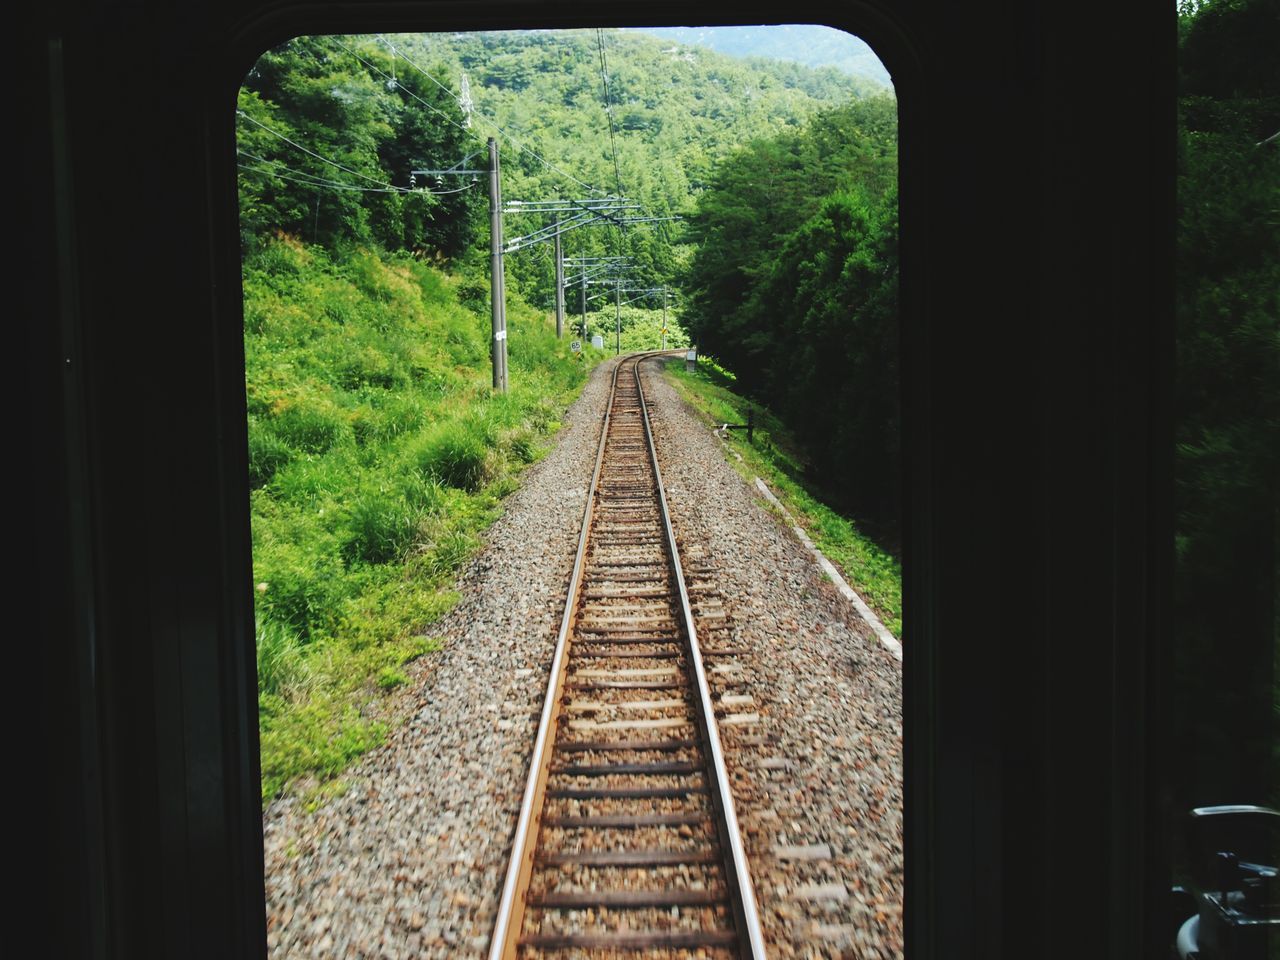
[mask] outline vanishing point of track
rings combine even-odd
[[[667,507],[640,379],[639,365],[655,353],[624,358],[615,367],[569,589],[491,946],[490,960],[523,956],[635,955],[764,957],[763,938],[728,780],[704,658],[715,659],[717,651],[700,650],[689,593]]]

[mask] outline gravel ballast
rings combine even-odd
[[[411,683],[391,707],[400,717],[385,745],[367,754],[349,773],[349,789],[309,813],[296,797],[274,801],[264,813],[268,938],[270,957],[446,957],[483,955],[491,932],[557,633],[613,362],[600,365],[567,415],[554,450],[527,471],[459,585],[462,599],[429,633],[446,644],[408,667]],[[707,609],[732,623],[733,647],[742,648],[734,694],[753,698],[743,720],[721,728],[771,956],[901,957],[901,702],[899,669],[789,531],[729,466],[724,447],[649,363],[645,378],[666,487],[686,564],[715,565],[715,599]]]
[[[713,570],[716,595],[732,624],[731,635],[742,671],[734,693],[753,698],[747,716],[759,715],[756,722],[720,726],[770,954],[777,956],[902,957],[902,745],[900,664],[858,616],[783,521],[729,465],[727,448],[650,362],[644,365],[644,381],[660,464],[683,561]],[[716,625],[696,616],[700,637]]]

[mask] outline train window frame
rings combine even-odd
[[[310,22],[306,16],[261,24],[259,30],[248,31],[238,44],[234,73],[240,70],[226,115],[234,121],[235,101],[242,80],[263,53],[275,45],[304,35],[518,30],[531,29],[618,27],[641,29],[646,26],[681,25],[689,20],[675,15],[659,18],[643,3],[627,0],[604,16],[581,13],[547,17],[530,11],[512,15],[497,3],[476,3],[480,10],[417,16],[405,21],[395,18],[384,21],[364,13],[342,18],[346,27],[326,18],[323,30],[302,29],[301,24]],[[735,16],[698,18],[695,26],[763,25],[793,23],[811,23],[836,29],[861,39],[869,45],[892,78],[899,119],[899,163],[898,182],[900,219],[899,243],[905,247],[909,224],[915,226],[908,211],[915,211],[914,196],[904,185],[902,154],[904,142],[910,141],[916,158],[927,157],[923,130],[914,122],[921,93],[907,64],[914,61],[913,47],[901,25],[870,5],[850,4],[858,9],[847,18],[826,16],[784,19],[753,17],[748,9]],[[912,656],[904,655],[901,665],[904,693],[903,737],[904,777],[904,871],[906,877],[918,877],[921,872],[906,865],[909,854],[907,819],[911,813],[908,798],[923,790],[924,772],[911,769],[911,758],[926,755],[913,749],[911,732],[918,724],[908,722],[905,693],[908,675],[925,668],[918,651]],[[907,337],[905,316],[917,306],[903,295],[909,284],[899,280],[901,337]],[[910,548],[906,543],[907,526],[904,519],[904,594]],[[237,309],[237,334],[243,329],[242,309]],[[257,729],[257,715],[242,717]],[[910,622],[904,595],[904,623]],[[252,766],[257,769],[256,739]],[[261,866],[261,847],[254,851]],[[234,122],[232,126],[231,144],[234,149]],[[906,407],[902,431],[906,433]],[[252,678],[256,694],[256,670]],[[907,951],[913,960],[916,951]],[[904,929],[907,923],[904,903]]]
[[[1107,12],[1107,29],[1075,33],[1066,20],[1033,8],[965,9],[926,29],[927,0],[858,0],[835,19],[815,3],[789,7],[787,21],[821,23],[862,36],[892,72],[899,103],[904,476],[904,668],[906,957],[1066,954],[1080,938],[1061,936],[1063,922],[1098,931],[1094,953],[1130,957],[1161,932],[1162,857],[1150,838],[1161,829],[1155,786],[1168,753],[1159,730],[1167,684],[1161,650],[1172,549],[1169,390],[1172,366],[1173,114],[1174,17],[1148,7]],[[238,0],[235,8],[189,14],[115,7],[87,19],[67,1],[47,35],[24,47],[50,105],[30,126],[52,143],[23,146],[56,162],[37,170],[36,238],[51,247],[65,241],[72,254],[32,274],[36,301],[66,311],[63,331],[38,329],[31,356],[65,348],[69,376],[47,375],[48,421],[86,446],[83,464],[41,436],[32,447],[58,453],[61,485],[37,491],[67,515],[68,541],[36,568],[69,574],[66,587],[39,585],[69,605],[89,597],[88,623],[66,625],[67,648],[97,671],[57,702],[84,711],[84,734],[59,728],[52,740],[75,749],[80,768],[61,774],[74,827],[55,838],[60,846],[85,838],[90,876],[60,882],[95,925],[53,933],[92,941],[95,955],[262,956],[265,934],[253,650],[242,335],[233,103],[242,78],[264,49],[297,35],[350,32],[681,24],[688,13],[674,1],[595,8],[561,0],[535,7],[508,0],[403,4]],[[141,198],[138,224],[121,223],[122,201],[95,189],[95,173],[130,171],[133,144],[111,131],[100,77],[133,77],[136,57],[110,67],[95,31],[105,23],[127,52],[164,38],[161,62],[180,66],[191,48],[204,58],[169,92],[148,95],[184,110],[149,171],[171,191]],[[1115,143],[1106,172],[1092,166],[1063,66],[1076,40],[1129,82],[1112,86],[1086,73],[1086,89],[1109,96],[1097,114]],[[194,377],[174,363],[147,371],[118,336],[109,295],[143,280],[143,334],[165,332],[197,357]],[[974,184],[995,190],[995,224],[975,231],[1020,270],[1004,300],[990,279],[960,276],[980,262],[973,250],[943,249],[957,219],[984,212],[958,196]],[[954,59],[938,55],[951,27],[993,62],[979,74],[996,106],[976,113],[972,135],[951,116]],[[960,295],[996,304],[970,338],[980,346],[1003,349],[972,384],[944,372],[959,339],[944,301]],[[1003,622],[957,621],[976,602],[960,551],[991,560],[1005,543],[1038,551],[1005,559],[993,573],[1012,612]],[[159,251],[172,276],[156,276],[106,243],[157,229],[176,205],[197,255]],[[1074,623],[1053,615],[1061,569],[1100,592],[1082,607],[1092,629],[1078,653],[1060,654],[1053,642],[1073,635]],[[994,431],[946,437],[961,416],[991,408],[1004,378],[1028,393]],[[1081,184],[1115,201],[1104,244],[1084,229]],[[1093,699],[1077,723],[1058,718],[1042,693],[1063,697],[1080,678]],[[710,25],[777,21],[767,4],[699,18]],[[1081,282],[1072,255],[1093,243],[1107,268]],[[167,387],[166,408],[133,423],[134,404]],[[1006,504],[981,485],[1010,469]],[[167,293],[195,299],[177,324]],[[99,791],[102,801],[75,810],[75,789]],[[959,541],[986,509],[984,540]],[[1040,230],[1034,237],[997,237],[1007,224]],[[158,121],[126,112],[127,135]],[[936,395],[962,384],[980,397]],[[1015,644],[1015,621],[1031,642]],[[160,386],[140,387],[144,369]]]

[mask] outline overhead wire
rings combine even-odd
[[[474,134],[469,129],[456,121],[448,114],[419,96],[399,82],[397,78],[367,60],[352,48],[347,45],[339,38],[335,37],[335,42],[369,69],[395,84],[397,89],[402,90],[415,100],[450,123],[465,134]],[[430,75],[418,68],[422,72],[429,77]],[[396,52],[392,46],[392,52]]]
[[[516,150],[527,154],[548,169],[573,182],[595,194],[605,196],[605,192],[567,172],[551,162],[492,120],[472,107],[471,115],[478,118],[500,135]],[[456,94],[381,35],[376,38],[386,45],[391,55],[404,61],[437,86],[462,107],[462,102]]]
[[[259,162],[282,167],[293,176],[263,167],[254,167],[244,164],[237,164],[241,169],[266,173],[287,180],[331,189],[377,193],[414,194],[426,194],[436,196],[457,194],[473,188],[475,184],[468,184],[463,187],[449,190],[433,191],[422,189],[394,187],[368,187],[344,183],[297,170],[279,161],[261,157],[247,151],[237,149],[238,154]]]
[[[237,163],[237,167],[244,171],[261,173],[279,179],[296,182],[303,185],[324,189],[390,194],[425,194],[436,196],[460,193],[472,189],[472,185],[448,191],[439,191],[407,190],[366,187],[316,179],[312,179],[281,173],[274,169]]]
[[[607,68],[607,60],[605,50],[603,28],[597,28],[597,41],[600,63],[604,105],[609,126],[611,152],[615,171],[615,182],[619,197],[623,194],[620,176],[620,169],[617,157],[615,123],[612,107]],[[615,236],[614,250],[621,255],[623,238],[625,234],[625,227],[618,222],[618,230]]]
[[[383,188],[365,187],[354,185],[346,185],[333,182],[324,182],[281,173],[275,169],[238,163],[236,167],[247,172],[254,172],[263,174],[275,179],[290,181],[320,189],[354,191],[374,193],[399,193],[400,191]]]
[[[615,174],[617,190],[620,197],[623,193],[616,147],[615,119],[612,108],[607,69],[607,60],[605,50],[603,28],[597,28],[597,35],[605,109],[609,123],[611,150]]]
[[[387,188],[396,192],[408,192],[408,188],[397,187],[390,183],[378,180],[365,174],[345,166],[302,145],[251,116],[242,110],[238,109],[236,114],[299,150],[336,168],[373,183],[380,187]]]

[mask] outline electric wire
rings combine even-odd
[[[382,187],[398,192],[408,192],[408,188],[402,188],[359,172],[336,162],[298,143],[251,116],[242,110],[238,109],[236,114],[299,150],[336,168]]]
[[[458,193],[471,189],[472,185],[454,190],[437,192],[367,187],[304,178],[281,173],[277,170],[244,164],[237,164],[238,168],[245,171],[261,173],[276,179],[286,180],[321,189],[389,194],[407,194],[428,193],[434,196]]]
[[[244,164],[237,164],[241,169],[266,173],[279,178],[330,189],[376,193],[413,194],[426,194],[434,196],[452,195],[472,189],[475,185],[469,184],[457,189],[434,191],[421,189],[394,187],[389,188],[367,187],[339,182],[294,169],[279,161],[261,157],[247,151],[237,149],[238,154],[261,163],[282,167],[293,176],[263,167],[254,167]]]
[[[472,115],[477,117],[496,132],[518,151],[526,153],[548,169],[568,179],[595,194],[605,196],[605,192],[567,172],[551,162],[526,145],[491,119],[473,108]],[[377,39],[386,45],[391,55],[403,60],[446,93],[461,107],[462,103],[456,94],[397,48],[383,36],[379,35]]]
[[[611,149],[618,195],[623,195],[616,146],[615,121],[611,103],[603,29],[597,28],[597,35],[605,109],[609,123]]]
[[[612,108],[607,69],[607,60],[605,51],[603,29],[597,28],[597,42],[600,62],[604,104],[609,126],[611,151],[615,173],[615,182],[619,197],[623,194],[620,176],[620,169],[617,156],[616,145],[615,123]],[[625,227],[619,222],[614,244],[615,253],[621,254]]]
[[[391,74],[387,73],[363,57],[352,48],[348,46],[340,39],[335,37],[335,42],[369,69],[395,84],[397,89],[401,90],[458,129],[465,134],[474,135],[472,131],[455,120],[444,111],[420,97],[402,84]],[[434,81],[435,80],[419,68],[420,72]],[[392,52],[396,53],[393,46]]]

